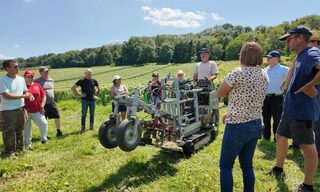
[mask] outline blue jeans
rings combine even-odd
[[[316,120],[318,121],[313,121],[312,127],[313,127],[315,134],[315,142],[318,153],[319,159],[320,157],[320,120]]]
[[[220,183],[222,192],[233,192],[233,180],[232,171],[235,160],[238,155],[241,167],[243,175],[244,190],[242,191],[249,192],[254,191],[254,187],[255,179],[252,162],[253,157],[256,145],[259,138],[261,138],[263,131],[261,120],[257,119],[248,122],[235,124],[227,124],[224,133],[220,158]]]
[[[81,128],[85,128],[86,121],[86,117],[88,108],[89,108],[90,114],[90,127],[93,127],[94,123],[95,104],[95,101],[91,101],[83,99],[82,100],[82,109],[81,124]]]

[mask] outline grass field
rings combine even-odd
[[[100,191],[133,191],[137,192],[144,191],[175,192],[196,191],[213,192],[220,191],[219,182],[219,157],[224,126],[221,124],[219,136],[214,142],[195,154],[189,159],[185,159],[182,153],[166,152],[150,146],[140,147],[129,153],[121,151],[118,147],[110,150],[102,147],[97,138],[98,127],[106,119],[111,110],[110,106],[98,105],[96,111],[95,131],[88,131],[81,135],[77,133],[80,129],[80,104],[78,100],[60,101],[58,107],[61,113],[62,131],[66,134],[61,138],[55,138],[54,122],[49,120],[49,134],[51,138],[46,145],[39,142],[39,131],[37,127],[33,127],[34,142],[33,146],[34,150],[22,152],[17,160],[0,159],[0,191],[85,191],[89,192]],[[290,151],[285,166],[287,177],[284,181],[278,181],[267,173],[274,164],[275,160],[275,143],[259,140],[254,158],[254,166],[256,177],[256,192],[283,192],[290,191],[303,180],[302,157],[299,151]],[[94,72],[117,69],[118,71],[102,73],[97,75],[98,81],[110,81],[111,77],[116,74],[123,76],[125,85],[135,86],[150,79],[150,71],[157,69],[161,77],[169,72],[174,73],[179,69],[185,70],[188,76],[192,74],[194,64],[182,64],[170,66],[162,65],[158,66],[152,65],[141,67],[126,67],[122,68],[102,67],[94,68]],[[57,79],[64,76],[77,78],[82,76],[83,69],[69,69],[51,70],[52,78]],[[237,161],[233,170],[234,179],[234,192],[242,192],[242,172]],[[219,81],[232,69],[237,66],[237,62],[219,62],[220,74]],[[320,189],[320,174],[316,176],[315,185],[316,189]],[[1,137],[0,150],[4,149]],[[65,84],[71,85],[68,79]],[[225,111],[224,107],[221,112]]]

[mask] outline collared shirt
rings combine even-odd
[[[1,100],[0,107],[0,111],[11,110],[17,109],[24,106],[24,100],[23,98],[13,99],[6,99],[3,95],[2,93],[9,93],[17,95],[23,95],[23,92],[27,91],[26,83],[25,82],[24,78],[20,77],[21,76],[16,76],[16,78],[11,78],[6,75],[0,78],[0,96]]]
[[[269,78],[269,83],[267,91],[267,94],[283,94],[283,91],[281,90],[281,86],[285,79],[289,70],[289,68],[278,63],[279,64],[277,64],[271,68],[269,66],[265,68],[264,69],[264,70],[267,74]]]
[[[297,120],[318,120],[320,112],[320,97],[319,93],[315,98],[310,97],[303,93],[299,93],[295,94],[295,92],[303,86],[311,81],[315,77],[319,70],[314,67],[320,63],[320,50],[314,47],[308,47],[299,53],[296,60],[292,78],[289,85],[285,99],[283,115],[289,118]],[[320,92],[320,85],[316,85],[316,89]]]

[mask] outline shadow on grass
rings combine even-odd
[[[135,160],[131,160],[126,164],[119,168],[117,172],[112,174],[105,179],[101,184],[97,186],[93,186],[85,190],[87,192],[91,192],[102,191],[113,188],[114,190],[118,190],[122,191],[126,189],[139,186],[143,184],[147,184],[161,177],[165,176],[170,177],[175,175],[178,170],[173,165],[183,158],[183,153],[171,153],[163,151],[160,151],[157,155],[153,156],[148,162],[140,162]]]

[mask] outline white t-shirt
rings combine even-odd
[[[0,96],[1,100],[0,107],[0,111],[8,110],[12,110],[17,109],[24,106],[24,100],[23,98],[13,99],[10,100],[5,98],[2,94],[3,93],[9,93],[17,95],[23,95],[23,92],[27,91],[27,89],[24,78],[17,76],[13,79],[6,75],[0,78]]]
[[[201,62],[197,63],[195,69],[195,74],[197,74],[199,80],[200,79],[205,79],[206,76],[208,78],[219,73],[218,70],[217,64],[213,61],[210,61],[206,63]]]

